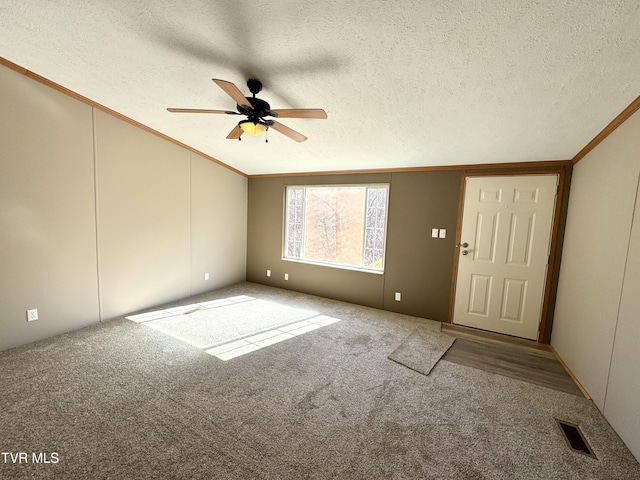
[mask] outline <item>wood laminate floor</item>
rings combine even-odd
[[[545,345],[537,344],[481,332],[463,329],[447,324],[443,324],[443,332],[456,336],[456,340],[452,346],[441,359],[443,360],[472,367],[573,394],[579,396],[585,396],[581,390],[549,347]]]

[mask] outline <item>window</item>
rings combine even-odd
[[[291,186],[286,188],[285,237],[284,256],[285,258],[379,271],[383,271],[385,247],[388,194],[388,185],[359,185],[357,186]]]

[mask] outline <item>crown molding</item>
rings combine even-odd
[[[472,171],[509,170],[539,168],[544,170],[572,166],[571,160],[545,160],[547,161],[514,162],[487,164],[472,164],[456,165],[434,166],[422,166],[379,169],[343,170],[325,171],[265,174],[250,174],[247,178],[291,177],[329,175],[375,174],[381,173],[433,172],[442,171]]]
[[[571,160],[574,165],[587,155],[590,152],[616,129],[635,113],[640,107],[640,96],[639,96],[617,116],[577,154]]]

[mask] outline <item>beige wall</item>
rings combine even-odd
[[[102,312],[103,318],[110,319],[135,310],[141,305],[152,305],[157,299],[161,301],[190,296],[190,225],[189,210],[190,152],[102,112],[96,112],[97,203]]]
[[[192,154],[191,161],[191,218],[191,293],[195,294],[235,283],[245,279],[246,273],[247,205],[248,179],[227,169],[218,167],[205,158]],[[206,272],[210,273],[211,281],[203,280]]]
[[[638,375],[638,366],[640,366],[640,352],[638,348],[640,337],[640,192],[636,195],[635,211],[625,271],[613,351],[611,361],[607,392],[605,399],[604,410],[605,416],[635,455],[640,461],[640,415],[638,415],[638,405],[640,405],[640,375]]]
[[[33,341],[95,322],[98,317],[98,290],[96,270],[96,238],[92,128],[92,108],[0,66],[0,194],[0,350],[19,344]],[[40,320],[26,323],[26,309],[38,308]]]
[[[139,309],[245,280],[246,262],[247,179],[208,160],[6,68],[0,66],[0,242],[0,350],[48,337]],[[38,308],[40,320],[26,323],[26,309]],[[208,271],[211,280],[203,280]]]
[[[637,414],[637,407],[640,403],[640,376],[636,373],[640,360],[640,351],[637,347],[640,331],[638,319],[640,291],[638,245],[639,220],[637,210],[638,184],[640,176],[640,113],[636,113],[574,167],[557,297],[552,344],[635,455],[640,459],[640,419]]]

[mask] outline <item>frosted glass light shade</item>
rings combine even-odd
[[[243,131],[249,135],[254,136],[259,136],[265,132],[267,128],[267,125],[259,121],[255,122],[249,120],[245,120],[247,121],[240,122],[239,126]]]

